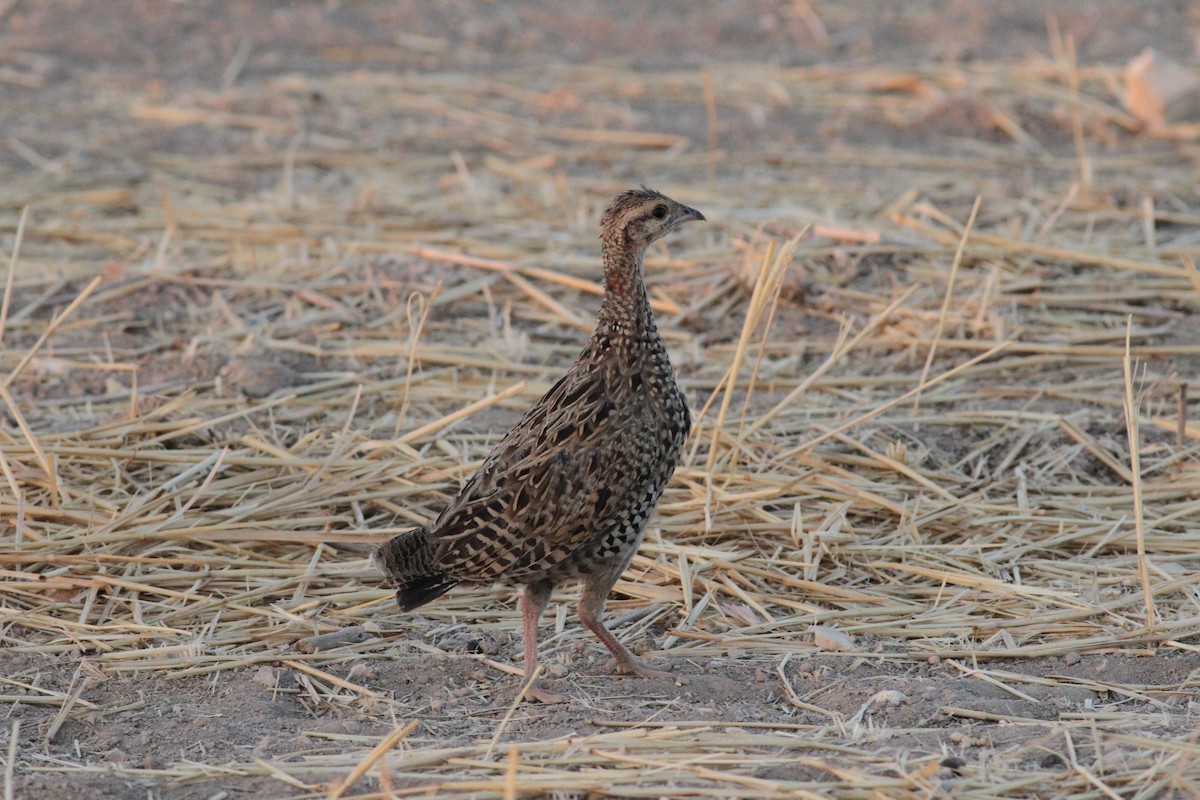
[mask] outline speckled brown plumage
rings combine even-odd
[[[560,700],[532,681],[536,660],[537,623],[555,585],[573,578],[582,582],[579,616],[612,652],[620,669],[642,675],[662,675],[643,666],[604,626],[601,617],[609,591],[635,554],[652,513],[676,465],[691,423],[688,409],[653,319],[642,274],[645,248],[684,223],[704,219],[703,214],[644,187],[617,195],[604,213],[601,224],[605,292],[595,332],[569,371],[518,421],[433,524],[401,534],[379,548],[373,558],[393,586],[401,610],[411,610],[438,597],[455,585],[500,582],[524,586],[525,696],[535,700]]]

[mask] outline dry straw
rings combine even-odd
[[[48,711],[40,723],[12,724],[5,790],[30,769],[180,783],[272,779],[277,794],[297,797],[686,796],[719,798],[936,796],[947,775],[937,735],[960,718],[1031,731],[955,779],[956,797],[1152,797],[1200,784],[1200,767],[1184,703],[1196,680],[1130,683],[1098,673],[1085,686],[1123,701],[1041,719],[945,704],[912,750],[874,702],[850,714],[793,687],[798,662],[911,666],[949,658],[953,675],[1023,702],[1037,686],[1080,687],[1043,658],[1092,653],[1197,656],[1200,526],[1200,433],[1179,383],[1196,380],[1199,216],[1171,198],[1195,196],[1174,156],[1090,146],[1088,131],[1129,122],[1103,91],[1114,70],[1067,62],[937,64],[900,76],[884,69],[747,67],[650,75],[614,67],[574,67],[558,78],[599,118],[614,95],[707,119],[707,141],[646,129],[544,123],[546,76],[357,72],[271,79],[237,89],[240,111],[202,97],[125,105],[137,130],[192,125],[268,138],[279,148],[206,156],[154,152],[155,186],[37,188],[17,179],[3,189],[9,266],[0,317],[3,424],[0,428],[0,634],[5,649],[79,667],[66,692],[22,683],[0,699]],[[646,265],[654,306],[697,416],[691,450],[611,607],[621,635],[637,640],[663,632],[660,657],[715,673],[749,663],[783,682],[773,720],[735,725],[684,707],[676,720],[635,699],[625,720],[579,712],[568,736],[531,736],[504,693],[518,670],[505,658],[446,652],[421,634],[451,623],[493,633],[518,625],[507,593],[454,592],[389,636],[397,618],[363,547],[433,517],[521,410],[548,388],[582,345],[599,293],[594,225],[601,202],[627,178],[582,179],[627,162],[714,221],[651,251]],[[264,666],[287,669],[309,707],[389,719],[386,736],[348,735],[292,758],[253,758],[218,764],[183,759],[152,768],[36,758],[68,721],[112,712],[92,690],[101,677],[153,672],[181,680]],[[828,151],[722,152],[726,121],[801,107],[832,119],[858,114],[908,127],[937,117],[932,98],[992,111],[1000,142],[948,153],[868,147]],[[460,719],[453,746],[428,733],[429,714],[349,671],[350,665],[421,653],[431,671],[471,658],[496,677],[493,706]],[[345,128],[314,131],[268,109],[299,84],[363,112],[417,115],[413,136],[460,145],[454,160],[370,149]],[[1069,108],[1076,154],[1055,156],[1014,108]],[[293,646],[354,625],[380,635],[329,649]],[[287,179],[265,196],[225,188],[246,175]],[[569,620],[546,645],[552,657],[588,636]],[[1022,758],[1064,751],[1063,770],[1024,770]],[[1014,193],[1006,177],[1015,166],[1046,176]],[[236,357],[259,382],[240,384],[220,368]],[[1111,199],[1154,183],[1151,206]],[[850,651],[817,647],[814,623],[833,644],[843,635]]]

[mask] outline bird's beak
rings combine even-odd
[[[700,211],[693,208],[687,207],[685,215],[681,221],[685,222],[690,221],[705,221],[706,219],[704,215]]]

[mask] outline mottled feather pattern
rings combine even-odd
[[[675,468],[690,421],[683,397],[675,386],[674,374],[652,371],[670,363],[663,358],[637,359],[652,369],[626,374],[607,369],[586,350],[578,363],[591,368],[570,371],[521,419],[432,527],[437,536],[436,560],[444,570],[466,582],[524,582],[542,572],[577,574],[591,565],[562,563],[592,536],[606,533],[623,522],[618,509],[652,504]],[[637,538],[641,531],[629,531],[624,538]],[[663,427],[671,429],[673,436],[662,437]],[[673,392],[654,391],[669,384]],[[614,393],[627,395],[615,401]]]
[[[617,195],[601,217],[605,290],[595,332],[571,368],[518,421],[430,526],[397,537],[381,547],[375,559],[396,588],[399,605],[409,609],[446,591],[451,585],[501,582],[525,585],[526,679],[531,680],[537,619],[554,585],[574,577],[584,581],[579,614],[613,652],[622,667],[650,674],[598,621],[608,592],[636,552],[654,509],[677,464],[690,426],[690,415],[665,348],[655,326],[642,274],[645,247],[688,221],[704,219],[699,212],[644,187]]]
[[[396,590],[396,599],[401,610],[411,610],[433,600],[455,586],[459,581],[449,576],[436,565],[433,548],[430,544],[426,529],[417,528],[395,537],[372,553],[371,560],[388,579],[389,585]]]

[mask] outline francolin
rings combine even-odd
[[[565,698],[543,688],[535,679],[539,618],[556,586],[576,579],[582,584],[578,615],[614,655],[617,669],[640,676],[669,676],[644,665],[607,628],[601,619],[609,592],[638,549],[654,509],[677,464],[691,423],[688,408],[654,321],[643,277],[643,256],[650,245],[688,222],[706,219],[700,212],[644,187],[617,194],[602,216],[601,232],[605,290],[595,331],[573,365],[518,421],[433,523],[395,536],[372,555],[394,589],[399,607],[407,612],[433,600],[456,585],[502,583],[523,586],[524,671],[523,694],[528,701],[559,702]]]

